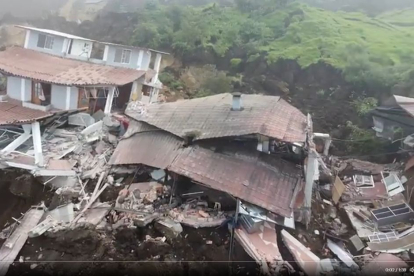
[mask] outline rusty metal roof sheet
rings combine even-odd
[[[182,152],[168,168],[169,170],[194,180],[213,189],[225,192],[270,211],[286,217],[290,217],[292,212],[291,203],[294,198],[294,190],[296,186],[302,182],[301,171],[292,164],[277,158],[264,154],[262,154],[257,151],[243,154],[226,152],[220,153],[197,146],[185,148]]]
[[[232,95],[228,93],[195,99],[178,101],[170,103],[154,104],[147,107],[146,112],[142,113],[136,112],[130,104],[126,111],[127,115],[139,121],[143,121],[181,137],[184,137],[191,133],[196,136],[194,140],[222,137],[237,136],[252,134],[260,134],[288,142],[305,142],[306,116],[297,109],[279,97],[274,96],[252,95],[243,95],[242,100],[244,109],[240,111],[231,111]]]
[[[180,152],[183,144],[183,140],[162,130],[153,130],[144,126],[139,130],[125,139],[122,139],[118,144],[109,162],[111,165],[142,164],[157,168],[165,169],[169,166]]]
[[[28,108],[22,106],[21,102],[12,99],[8,99],[7,102],[0,102],[0,125],[21,124],[35,122],[33,121],[44,119],[52,116],[54,114],[47,112],[41,111]]]
[[[126,68],[116,67],[88,62],[59,57],[19,47],[11,47],[0,53],[0,71],[7,74],[20,77],[27,78],[44,82],[68,86],[97,85],[124,85],[134,81],[146,74],[145,71]]]

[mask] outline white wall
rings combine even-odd
[[[91,55],[93,43],[89,41],[79,40],[73,40],[73,42],[71,50],[70,55],[86,57],[89,58]],[[85,48],[85,45],[87,45],[87,48]]]
[[[21,101],[31,101],[31,84],[32,86],[31,80],[21,78],[17,77],[13,77],[9,76],[8,78],[7,76],[7,94],[11,99],[15,99]]]
[[[61,86],[57,85],[52,85],[51,98],[51,103],[53,106],[55,108],[63,110],[68,110],[75,109],[77,108],[78,100],[78,88],[74,87]]]

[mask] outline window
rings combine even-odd
[[[126,64],[129,64],[130,62],[131,50],[123,49],[116,49],[115,55],[114,62]]]
[[[385,184],[386,189],[389,196],[393,196],[404,191],[405,189],[402,184],[401,180],[399,179],[397,175],[391,173],[389,176],[385,177],[384,178],[384,174],[382,174],[383,179],[383,183]]]
[[[37,47],[42,48],[49,49],[53,49],[54,39],[53,37],[42,34],[39,34],[38,39]]]
[[[355,184],[358,188],[370,188],[374,187],[374,181],[372,175],[368,176],[369,175],[354,175],[353,179]]]

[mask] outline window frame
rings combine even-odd
[[[54,37],[49,35],[43,34],[39,34],[38,37],[37,47],[40,48],[45,49],[52,50],[54,45]],[[40,44],[41,38],[42,37],[44,37],[44,40],[43,45]]]
[[[122,49],[118,48],[115,50],[114,61],[115,63],[128,64],[130,64],[131,60],[132,50],[128,49]],[[118,50],[122,52],[119,54]],[[128,54],[128,55],[126,54],[127,52]],[[117,53],[118,51],[118,55]],[[117,59],[118,58],[120,59]]]

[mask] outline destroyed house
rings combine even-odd
[[[383,138],[390,140],[400,139],[407,136],[414,133],[414,99],[406,97],[394,95],[386,101],[379,107],[370,112],[373,118],[373,128],[376,132],[377,136]],[[409,137],[403,142],[410,147],[414,146],[414,138]]]
[[[125,114],[132,118],[127,131],[115,150],[109,163],[113,165],[123,165],[140,164],[159,169],[163,169],[170,173],[189,178],[194,183],[229,194],[245,202],[250,203],[274,214],[280,218],[292,218],[299,199],[298,195],[304,188],[303,172],[300,165],[286,160],[294,156],[303,162],[307,133],[307,117],[279,97],[256,95],[243,95],[226,93],[202,98],[145,106],[132,102],[128,107]]]

